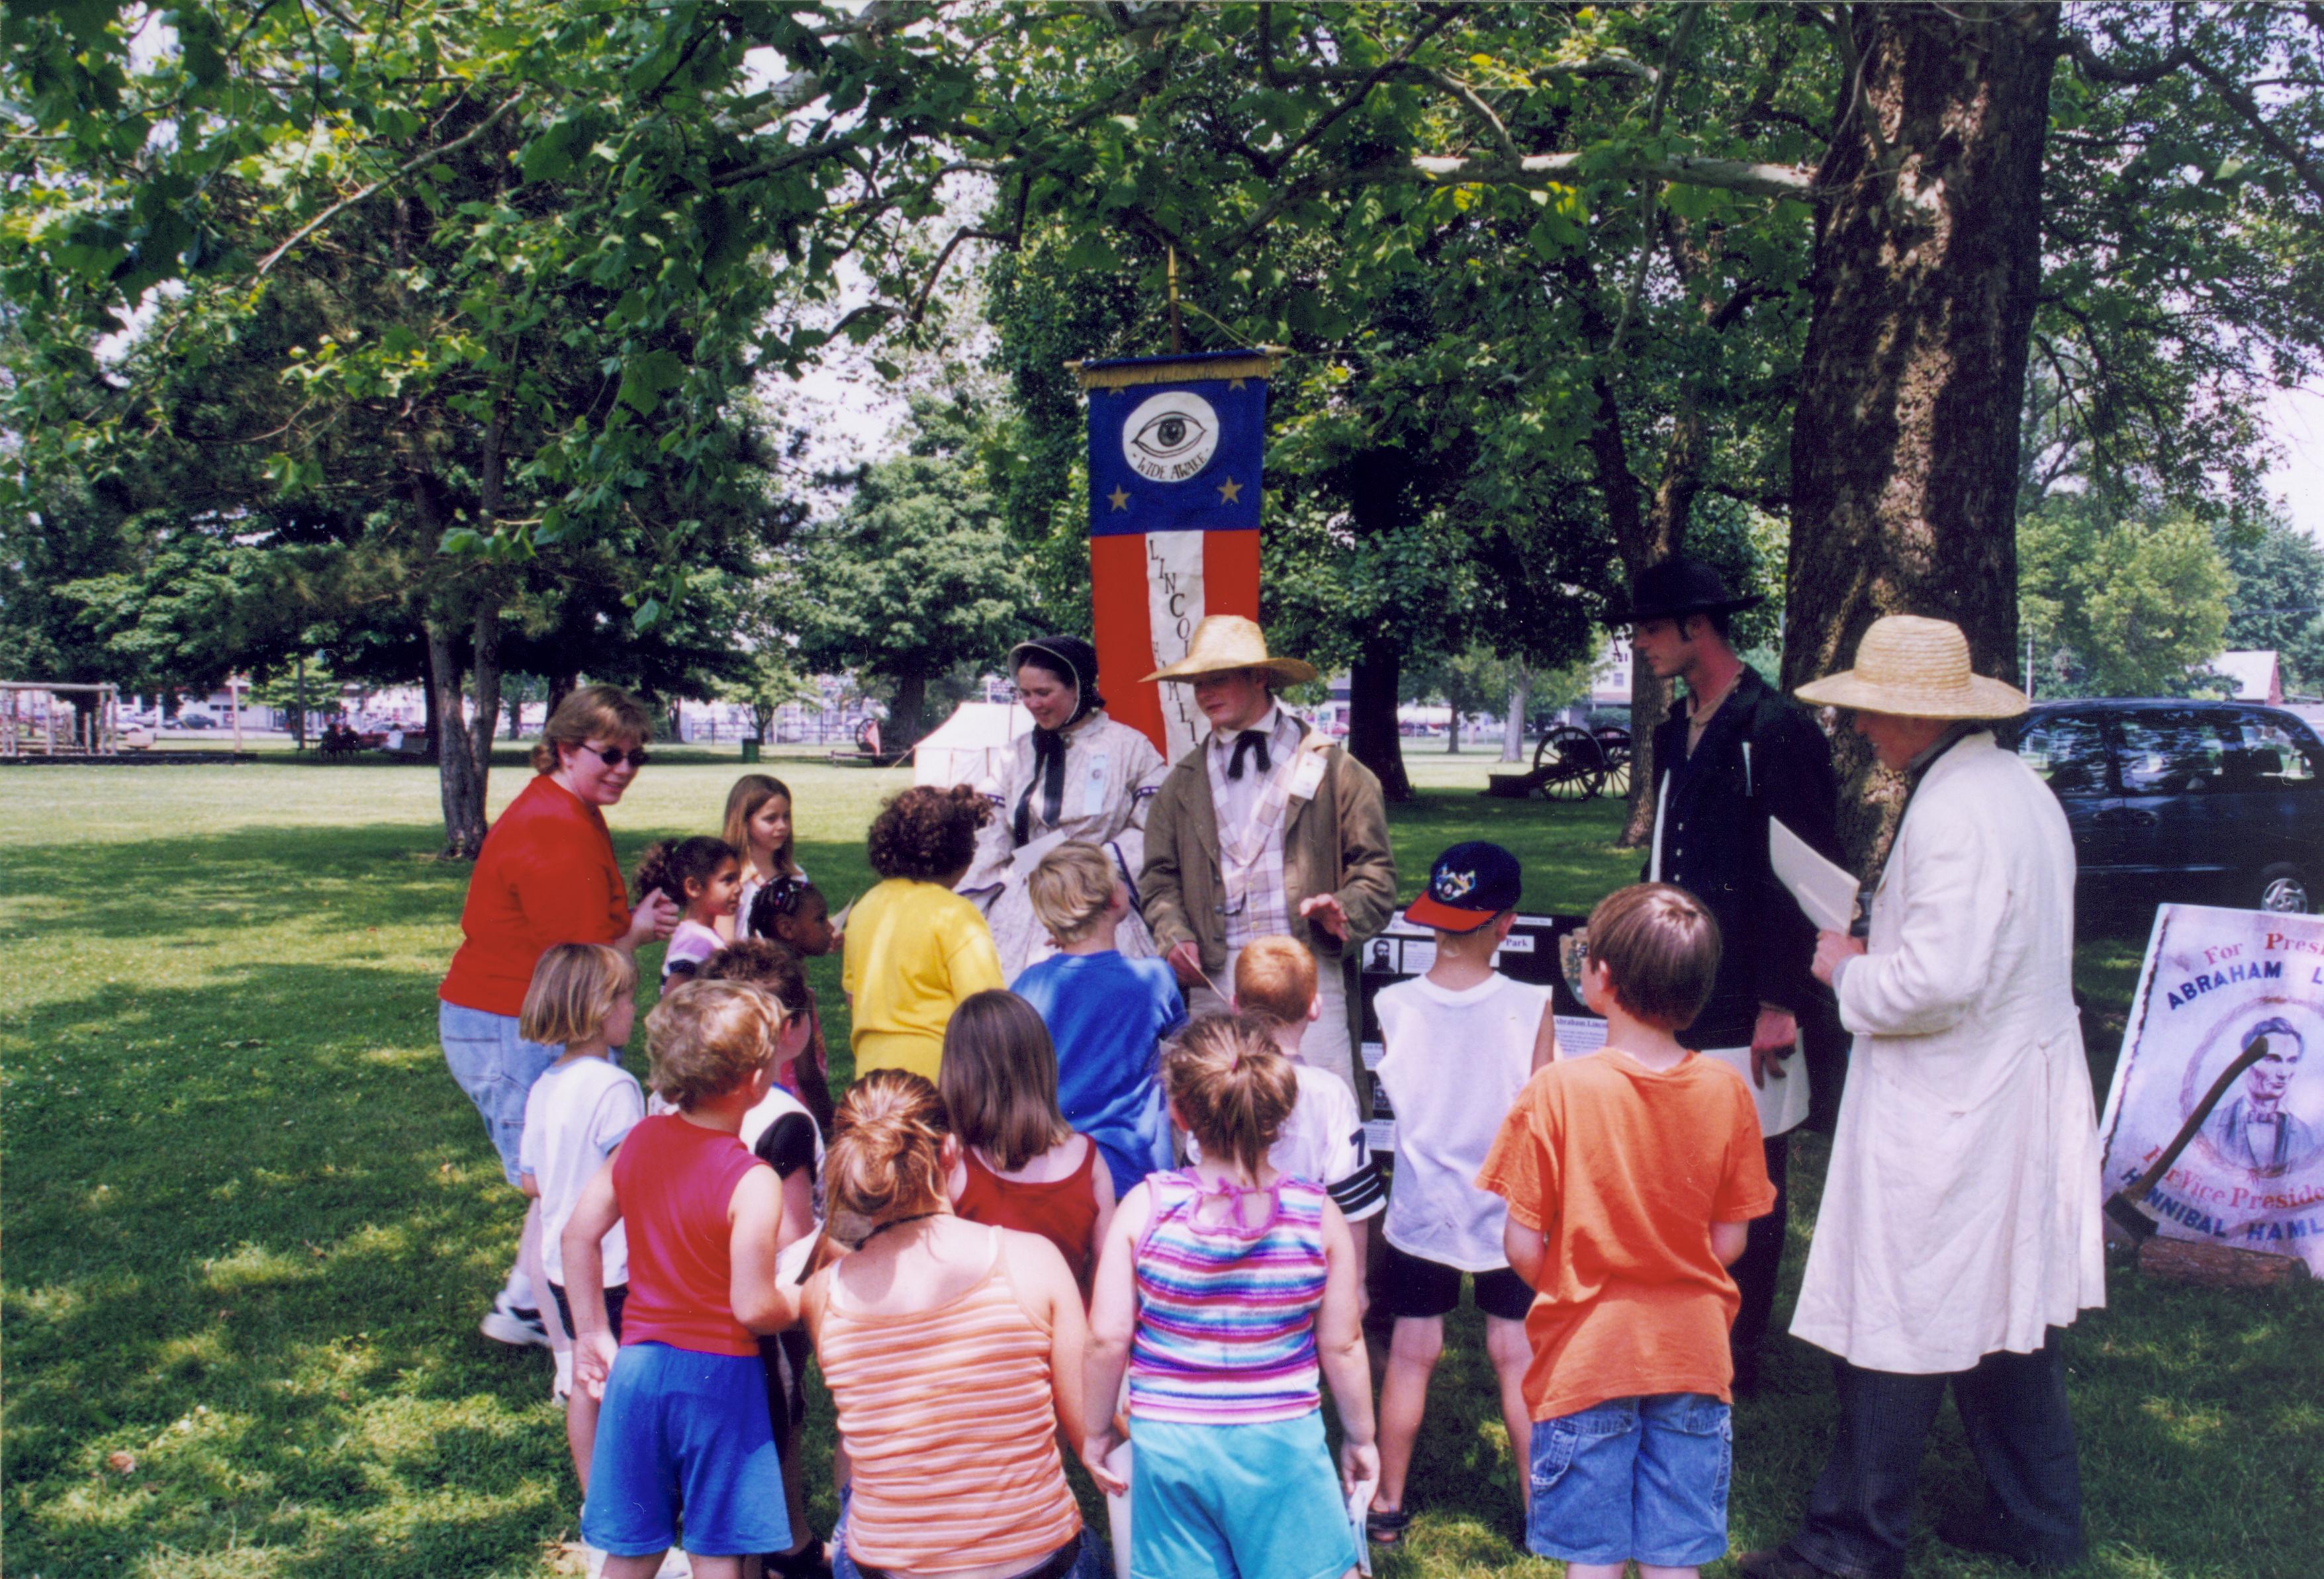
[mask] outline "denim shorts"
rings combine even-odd
[[[1730,1408],[1707,1394],[1674,1393],[1607,1400],[1587,1409],[1533,1424],[1530,1455],[1532,1501],[1526,1540],[1532,1553],[1572,1563],[1699,1566],[1722,1557],[1728,1550],[1727,1508],[1731,1466]]]
[[[686,1551],[704,1556],[736,1556],[788,1550],[792,1544],[778,1455],[766,1413],[761,1358],[694,1352],[650,1341],[621,1345],[604,1391],[581,1524],[585,1542],[615,1556],[638,1556],[662,1552],[676,1543],[678,1515],[684,1512]]]
[[[533,1083],[562,1054],[562,1047],[525,1042],[518,1033],[518,1018],[439,1001],[439,1038],[451,1074],[479,1109],[512,1187],[520,1180],[518,1161],[527,1097]]]
[[[1065,1579],[1112,1579],[1110,1562],[1086,1524],[1065,1556],[1066,1547],[1047,1558],[1036,1559],[1027,1565],[1023,1572],[1052,1571],[1065,1565]],[[853,1561],[847,1549],[846,1520],[851,1500],[849,1491],[843,1489],[840,1494],[840,1518],[832,1545],[832,1579],[863,1579],[884,1571],[864,1568]]]

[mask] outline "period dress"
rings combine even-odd
[[[1923,1374],[1968,1372],[1987,1354],[2040,1350],[2049,1330],[2104,1302],[2100,1165],[2092,1094],[2071,987],[2074,859],[2067,822],[2054,797],[2019,759],[1979,730],[1933,760],[1913,799],[1872,904],[1868,953],[1845,965],[1837,986],[1842,1022],[1856,1036],[1829,1171],[1791,1332],[1867,1371]]]
[[[1131,913],[1119,932],[1119,948],[1127,957],[1150,956],[1157,951],[1138,911],[1138,875],[1143,864],[1147,808],[1168,770],[1161,755],[1145,735],[1096,709],[1065,730],[1064,768],[1053,799],[1047,774],[1037,767],[1037,735],[1019,737],[999,782],[980,786],[992,801],[997,813],[982,829],[974,862],[955,890],[983,909],[1008,980],[1055,950],[1030,905],[1024,881],[1045,855],[1064,842],[1082,840],[1103,848],[1131,894]],[[1025,812],[1023,840],[1016,836],[1020,805]]]

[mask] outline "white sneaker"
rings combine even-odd
[[[513,1346],[549,1345],[549,1333],[539,1311],[512,1306],[503,1292],[480,1323],[479,1330],[489,1339]]]
[[[573,1362],[572,1352],[569,1348],[553,1351],[554,1367],[552,1384],[552,1401],[562,1402],[569,1400],[573,1385]]]

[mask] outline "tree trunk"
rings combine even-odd
[[[430,682],[423,686],[425,745],[420,759],[431,765],[440,765],[441,758],[440,747],[443,736],[438,692],[433,681],[433,657],[431,649]],[[456,694],[458,679],[456,673],[452,683]]]
[[[1347,751],[1379,779],[1385,799],[1391,803],[1408,802],[1413,794],[1401,755],[1397,714],[1401,655],[1393,641],[1369,642],[1351,668]]]
[[[1460,733],[1462,707],[1457,697],[1448,697],[1448,725],[1446,754],[1457,756],[1460,748]]]
[[[1951,619],[1964,629],[1977,671],[2004,678],[2015,673],[2016,631],[2015,518],[2022,400],[2041,262],[2041,172],[2058,26],[2055,5],[1853,6],[1849,34],[1861,62],[1862,105],[1844,107],[1821,170],[1809,325],[1792,436],[1792,516],[1783,679],[1787,688],[1847,666],[1864,629],[1884,613],[1909,612]],[[1865,752],[1849,737],[1837,755],[1852,787],[1842,806],[1842,836],[1860,859],[1876,841],[1881,819]]]
[[[898,676],[896,693],[888,730],[883,732],[881,743],[883,753],[901,753],[916,746],[924,732],[926,701],[927,680],[926,675],[918,672]]]
[[[426,625],[429,673],[429,694],[431,703],[431,737],[438,748],[440,802],[445,822],[445,854],[447,858],[474,859],[480,849],[485,832],[484,785],[471,750],[468,723],[463,716],[461,691],[462,666],[457,629],[448,619],[430,618]],[[489,731],[493,715],[485,713],[483,727]]]
[[[468,737],[479,807],[483,804],[491,768],[492,747],[499,718],[503,671],[501,656],[501,610],[497,596],[482,595],[471,619],[471,650],[474,701],[473,720]]]
[[[557,710],[579,685],[579,675],[576,672],[566,671],[551,674],[548,678],[548,693],[546,703],[545,717],[553,716]]]
[[[1512,666],[1515,677],[1508,692],[1504,739],[1499,758],[1502,763],[1517,763],[1523,761],[1525,731],[1530,701],[1531,677],[1529,669],[1521,664]]]
[[[506,738],[512,742],[521,739],[522,732],[521,711],[524,700],[521,695],[511,695],[506,700],[506,705],[508,720]]]

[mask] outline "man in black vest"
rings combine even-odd
[[[1738,1392],[1757,1387],[1760,1346],[1770,1317],[1786,1229],[1785,1179],[1790,1130],[1808,1115],[1807,1071],[1784,1064],[1799,1044],[1801,1018],[1817,1005],[1810,969],[1817,932],[1770,869],[1769,822],[1775,818],[1828,858],[1840,857],[1834,825],[1838,790],[1828,741],[1809,711],[1767,684],[1735,654],[1729,640],[1729,617],[1761,600],[1730,597],[1715,568],[1699,560],[1674,558],[1643,572],[1634,583],[1629,620],[1637,656],[1660,678],[1683,680],[1687,689],[1653,735],[1656,819],[1645,876],[1694,893],[1719,922],[1723,949],[1711,996],[1680,1041],[1735,1067],[1751,1084],[1760,1114],[1768,1176],[1779,1192],[1774,1213],[1752,1222],[1746,1253],[1734,1265],[1742,1303],[1731,1334]]]

